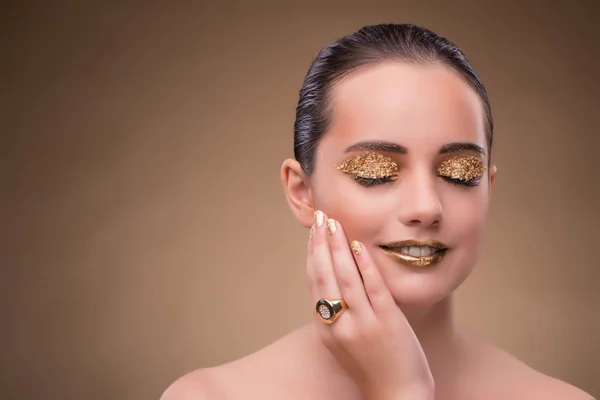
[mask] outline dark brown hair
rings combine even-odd
[[[314,167],[314,155],[318,142],[328,128],[331,114],[329,98],[332,87],[343,77],[360,67],[385,61],[397,60],[409,63],[420,64],[436,62],[443,63],[458,73],[475,91],[481,99],[485,114],[485,125],[488,148],[488,164],[490,159],[493,134],[493,123],[491,109],[486,90],[472,66],[460,49],[447,39],[425,28],[410,24],[379,24],[365,27],[326,46],[318,53],[307,73],[300,91],[294,128],[294,155],[306,174],[310,175]]]

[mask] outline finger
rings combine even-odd
[[[357,314],[359,318],[365,318],[374,317],[374,313],[370,304],[356,263],[352,255],[350,247],[345,233],[340,222],[333,219],[327,219],[329,245],[333,264],[333,269],[338,286],[341,294],[350,308]]]
[[[364,245],[358,241],[352,241],[353,255],[363,280],[363,285],[373,311],[377,317],[386,315],[388,310],[394,310],[398,308],[391,294],[380,273]]]
[[[315,227],[312,235],[311,244],[311,254],[312,282],[309,282],[312,286],[313,299],[315,303],[321,298],[330,299],[336,299],[341,297],[340,291],[335,278],[327,237],[326,224],[326,215],[320,211],[315,211]]]
[[[309,239],[307,245],[307,262],[306,275],[309,292],[310,301],[312,302],[318,295],[316,288],[314,277],[313,256],[313,252],[312,239],[315,227],[314,222],[310,230]]]

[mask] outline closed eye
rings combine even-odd
[[[371,187],[377,185],[379,185],[392,182],[396,180],[398,176],[388,176],[377,178],[366,178],[357,176],[353,178],[356,182],[365,187]]]
[[[478,186],[480,182],[479,183],[480,179],[474,179],[466,180],[439,175],[437,175],[445,181],[456,185],[462,185],[470,187]]]

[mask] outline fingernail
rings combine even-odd
[[[351,247],[352,251],[357,255],[360,255],[362,248],[360,242],[359,242],[355,240],[353,242],[352,240]]]
[[[318,227],[322,226],[322,225],[324,221],[324,214],[322,211],[318,210],[316,212],[315,210],[314,217],[316,226]]]
[[[336,225],[336,221],[333,219],[327,219],[327,229],[330,235],[332,235],[336,232],[337,228]]]

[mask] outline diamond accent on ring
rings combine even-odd
[[[328,307],[324,305],[320,305],[319,308],[319,314],[325,319],[329,319],[331,316],[330,310]]]

